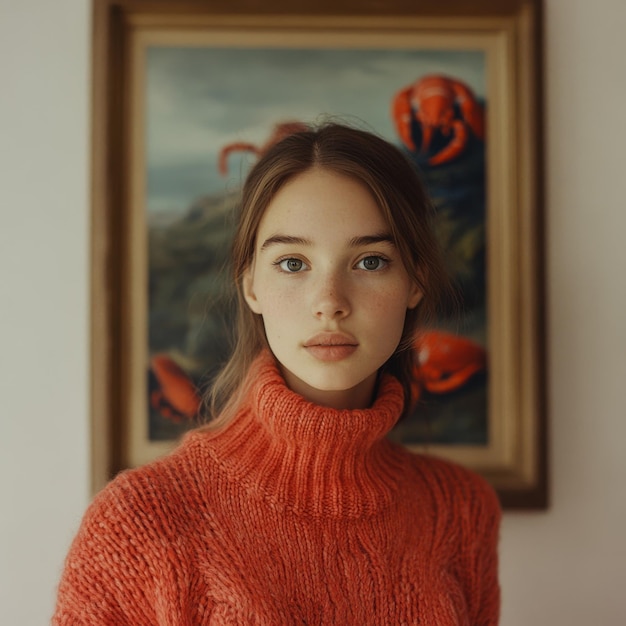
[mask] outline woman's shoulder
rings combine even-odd
[[[206,505],[211,493],[211,469],[205,459],[199,460],[192,444],[185,439],[172,453],[136,468],[126,469],[117,474],[95,497],[85,513],[83,524],[108,522],[104,528],[120,525],[127,527],[140,528],[147,532],[153,527],[157,527],[160,533],[177,524],[179,531],[184,518],[192,512]],[[206,467],[200,467],[200,462],[205,462]]]
[[[492,485],[481,475],[457,463],[429,454],[415,454],[414,463],[419,479],[428,485],[429,490],[434,496],[461,509],[474,510],[479,509],[484,513],[490,513],[499,519],[500,513],[500,505],[498,496]]]

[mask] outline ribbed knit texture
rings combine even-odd
[[[66,561],[53,625],[186,625],[363,625],[483,626],[498,624],[499,600],[496,553],[500,512],[495,493],[481,477],[448,462],[414,454],[384,439],[402,409],[402,388],[394,378],[383,377],[375,404],[366,410],[343,411],[316,406],[288,390],[270,355],[260,356],[250,373],[250,389],[233,421],[219,431],[200,430],[189,434],[175,453],[145,467],[122,473],[96,497],[86,514]]]

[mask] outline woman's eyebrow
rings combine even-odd
[[[372,245],[380,243],[387,243],[395,246],[395,242],[391,235],[387,233],[380,233],[378,234],[355,237],[350,240],[350,247],[359,247]]]
[[[286,235],[276,234],[266,239],[261,246],[261,250],[265,250],[272,245],[277,244],[300,245],[311,245],[312,241],[308,239],[300,237]]]

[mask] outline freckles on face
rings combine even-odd
[[[368,405],[378,369],[394,352],[401,338],[407,309],[416,306],[422,294],[409,277],[380,210],[368,189],[353,179],[319,168],[314,168],[296,177],[284,185],[267,207],[258,229],[254,261],[242,280],[244,295],[252,311],[262,316],[268,344],[278,361],[290,387],[314,402],[340,408],[354,408]]]

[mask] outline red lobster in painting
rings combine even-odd
[[[193,420],[197,415],[201,404],[201,400],[198,390],[189,376],[168,354],[161,353],[153,355],[150,361],[150,371],[156,381],[156,388],[150,393],[150,404],[153,409],[160,413],[163,417],[176,423]]]
[[[220,152],[218,164],[219,172],[223,175],[228,175],[228,157],[232,152],[245,151],[251,152],[259,158],[272,146],[292,134],[303,131],[308,130],[308,126],[304,123],[296,121],[289,121],[276,124],[273,129],[271,134],[267,141],[260,146],[249,142],[234,142],[223,147]]]
[[[434,133],[439,132],[445,137],[451,136],[449,142],[439,151],[428,158],[428,165],[435,166],[446,163],[460,156],[466,148],[471,133],[480,140],[484,140],[485,132],[484,111],[471,88],[460,80],[441,75],[429,75],[423,77],[400,91],[394,97],[392,107],[392,115],[399,137],[409,150],[423,154],[429,154]],[[418,150],[413,137],[413,126],[415,120],[421,127],[421,144]]]
[[[475,375],[486,370],[487,366],[487,355],[484,348],[468,338],[436,330],[432,330],[423,333],[417,338],[414,344],[416,354],[414,374],[413,398],[417,399],[423,390],[438,394],[450,393],[461,388]]]

